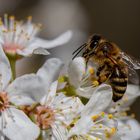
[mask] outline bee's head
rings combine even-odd
[[[101,38],[101,35],[95,34],[91,36],[88,43],[87,42],[87,47],[84,52],[82,56],[86,58],[92,56],[90,55],[94,55],[95,51],[95,50],[97,47]]]

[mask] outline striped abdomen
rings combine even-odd
[[[128,71],[127,67],[120,67],[122,68],[118,67],[115,67],[109,81],[110,81],[110,85],[112,86],[113,92],[113,101],[115,102],[121,99],[123,96],[125,92],[127,87],[128,77]]]

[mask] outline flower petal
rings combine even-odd
[[[36,38],[35,43],[39,45],[39,46],[43,48],[48,49],[63,45],[64,44],[68,42],[72,37],[72,31],[69,30],[67,31],[56,38],[50,41],[41,39],[40,38]]]
[[[44,105],[49,106],[53,101],[56,95],[56,93],[58,81],[56,81],[52,83],[48,92],[49,93],[45,95],[40,102],[43,106]]]
[[[88,87],[83,88],[85,87],[80,88],[82,87],[76,89],[77,96],[78,95],[82,97],[89,98],[87,99],[91,98],[91,97],[93,93],[96,88]]]
[[[56,58],[52,58],[48,60],[47,60],[43,66],[38,70],[37,75],[44,81],[46,90],[48,92],[49,89],[51,84],[53,84],[51,83],[57,80],[60,73],[61,67],[62,69],[63,64],[61,60]]]
[[[32,100],[33,101],[35,101],[39,102],[46,93],[45,86],[45,84],[40,77],[39,77],[34,74],[29,74],[22,76],[16,79],[9,85],[7,89],[7,93],[9,94],[10,100],[12,103],[12,100],[15,105],[17,103],[18,105],[21,104],[23,105],[24,103],[26,106],[27,101],[26,100],[27,98],[31,98],[32,99],[28,100],[28,104],[32,104]],[[17,102],[15,99],[15,98],[18,100]],[[31,102],[29,102],[30,100]]]
[[[16,95],[10,96],[10,102],[13,103],[18,106],[21,105],[30,105],[36,103],[35,100],[34,101],[31,97],[27,97],[24,93],[23,96],[21,93],[20,95]]]
[[[10,64],[7,57],[6,56],[1,46],[0,47],[0,86],[3,86],[1,87],[3,91],[4,90],[8,84],[11,79],[11,74],[12,76],[11,71],[11,69]]]
[[[38,50],[38,48],[42,48],[42,51],[41,49],[39,54],[43,54],[42,53],[46,55],[47,54],[48,56],[48,52],[46,51],[45,50],[45,49],[49,49],[62,45],[66,43],[70,40],[72,36],[72,32],[70,31],[68,31],[64,33],[55,39],[50,41],[39,38],[35,38],[31,41],[30,42],[29,46],[22,50],[18,50],[18,54],[25,56],[29,56],[33,54],[34,52],[36,55],[36,50]]]
[[[84,116],[87,115],[87,116],[91,114],[96,114],[103,111],[108,107],[112,100],[112,90],[111,86],[105,84],[101,84],[93,93],[92,96],[89,101],[85,106],[82,112],[83,117]]]
[[[128,84],[126,92],[123,97],[122,100],[119,101],[120,105],[120,107],[121,109],[126,107],[126,108],[132,104],[136,99],[139,95],[140,97],[140,90],[138,85]]]
[[[92,127],[93,126],[93,122],[91,118],[90,117],[85,115],[86,116],[81,117],[75,125],[70,131],[68,137],[72,137],[70,136],[77,134],[75,135],[80,135],[83,134],[81,135],[87,134]]]
[[[74,59],[69,65],[68,72],[69,80],[71,84],[72,85],[77,88],[79,85],[81,80],[82,80],[84,73],[85,75],[86,70],[86,66],[84,58],[80,57],[78,57]]]
[[[66,132],[67,132],[65,127],[61,124],[57,125],[59,124],[55,124],[51,126],[52,128],[52,140],[67,140],[66,136]]]
[[[130,119],[132,120],[127,120],[126,123],[123,123],[125,124],[121,123],[122,125],[119,127],[120,133],[126,134],[122,136],[122,140],[139,140],[140,138],[140,132],[139,134],[140,130],[140,124],[138,123],[139,122],[134,119]],[[126,127],[123,126],[129,127],[130,125],[130,128],[128,129],[122,129]]]
[[[13,117],[13,120],[12,118],[8,116],[7,112],[3,112],[5,113],[5,117],[7,124],[6,123],[6,128],[3,128],[3,133],[11,140],[35,140],[39,135],[40,131],[38,127],[33,123],[31,121],[22,111],[12,108],[9,109],[10,112]]]
[[[45,55],[49,55],[50,54],[46,49],[42,48],[38,48],[33,51],[34,54]]]

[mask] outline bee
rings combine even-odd
[[[73,58],[75,58],[84,48],[84,51],[82,55],[82,57],[84,57],[86,61],[87,64],[89,60],[90,60],[98,65],[96,73],[97,79],[99,83],[100,84],[105,82],[112,86],[113,94],[113,101],[116,102],[121,99],[126,91],[128,83],[129,77],[133,77],[133,76],[137,77],[137,73],[136,73],[135,69],[140,69],[140,65],[139,61],[136,60],[125,53],[126,52],[121,51],[119,47],[113,42],[109,41],[100,35],[95,34],[90,37],[88,41],[81,46],[75,51],[72,53],[75,54]],[[136,80],[138,84],[138,77]]]

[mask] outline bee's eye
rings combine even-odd
[[[104,51],[108,51],[108,48],[105,44],[103,48]]]
[[[99,35],[93,35],[93,37],[91,39],[92,43],[91,41],[91,47],[92,49],[96,47],[98,43],[101,38],[101,36]]]
[[[91,47],[92,49],[96,47],[98,43],[97,41],[93,41],[91,44]]]
[[[109,50],[108,46],[104,45],[103,48],[103,52],[104,54],[108,53]]]

